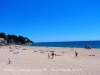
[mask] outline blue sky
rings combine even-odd
[[[21,35],[27,37],[35,42],[46,42],[65,41],[71,41],[90,40],[100,40],[100,0],[0,0],[0,32],[5,32],[6,34],[10,34]]]

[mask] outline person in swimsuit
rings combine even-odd
[[[75,58],[78,57],[78,54],[75,50]]]
[[[55,54],[52,52],[52,53],[51,56],[52,54],[52,59],[53,59]]]

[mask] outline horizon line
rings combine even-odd
[[[80,40],[78,41],[50,41],[53,42],[76,42],[87,41],[100,41],[100,40]],[[33,42],[36,43],[45,43],[43,42]],[[47,42],[47,41],[46,40],[46,42]],[[49,42],[49,41],[48,40],[48,42]]]

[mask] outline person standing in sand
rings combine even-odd
[[[49,52],[48,54],[48,60],[50,57]]]
[[[78,57],[78,54],[75,50],[75,58]]]
[[[52,56],[52,60],[54,57],[54,53],[52,51],[52,55],[51,53]]]
[[[12,63],[10,58],[8,58],[9,63],[7,64],[11,64]]]

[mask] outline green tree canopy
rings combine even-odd
[[[5,33],[0,33],[0,38],[5,38],[3,39],[7,40],[8,45],[9,43],[22,44],[31,43],[31,44],[35,43],[26,37],[14,35],[9,35],[11,34],[6,35]]]

